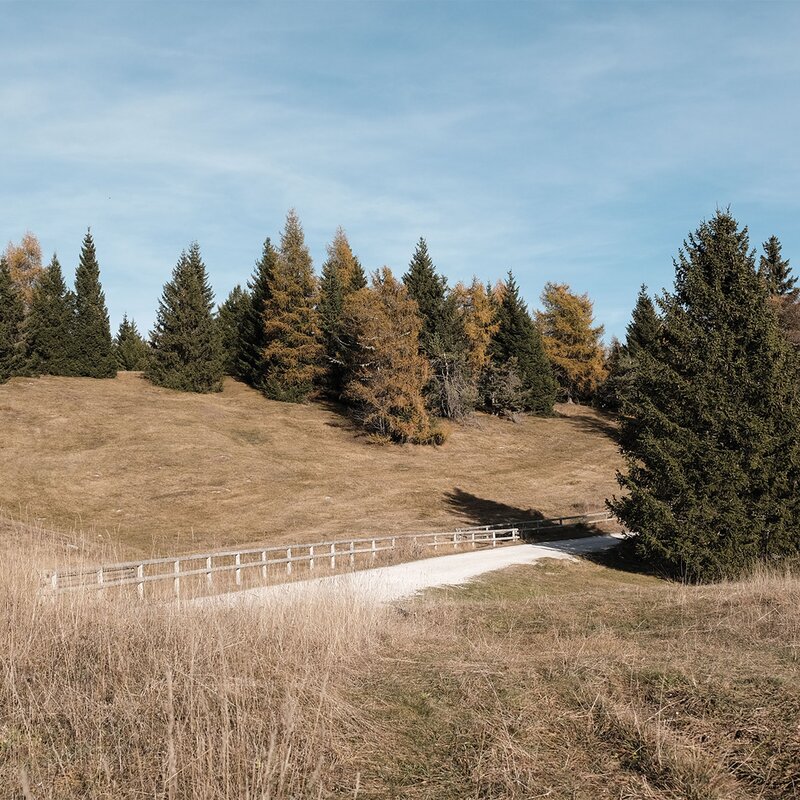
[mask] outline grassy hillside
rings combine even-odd
[[[800,650],[800,580],[770,575],[720,586],[685,587],[591,563],[545,562],[492,575],[466,587],[433,592],[399,605],[375,606],[348,596],[318,596],[253,610],[194,610],[171,604],[96,603],[93,595],[71,595],[43,604],[25,578],[30,562],[26,551],[6,561],[0,597],[5,613],[0,633],[0,685],[0,783],[16,797],[77,798],[314,798],[484,800],[490,799],[631,800],[787,800],[800,797],[800,689],[797,679]]]
[[[137,373],[121,373],[116,380],[52,378],[15,379],[0,387],[0,508],[12,515],[38,521],[43,527],[80,529],[126,553],[168,553],[189,548],[267,540],[288,541],[383,531],[406,531],[583,512],[599,508],[615,487],[614,472],[619,460],[610,422],[585,407],[561,406],[555,419],[525,419],[517,424],[478,414],[468,426],[455,426],[449,441],[442,447],[378,446],[352,428],[337,408],[316,404],[302,406],[272,402],[245,386],[229,379],[220,395],[183,394],[153,387]]]

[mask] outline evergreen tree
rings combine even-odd
[[[676,262],[675,291],[660,299],[663,320],[659,346],[639,352],[623,428],[636,425],[635,436],[622,438],[627,471],[618,478],[627,495],[608,504],[634,536],[639,554],[656,568],[692,580],[710,580],[740,574],[757,561],[798,555],[800,544],[798,533],[800,490],[800,412],[796,359],[778,330],[775,317],[769,308],[766,283],[757,275],[746,229],[741,230],[728,212],[719,212],[687,238]]]
[[[773,236],[763,243],[764,253],[760,258],[759,275],[765,280],[770,296],[770,302],[778,318],[780,327],[788,341],[795,347],[800,347],[800,291],[795,286],[797,278],[792,275],[788,259],[782,259],[780,240]]]
[[[19,290],[12,278],[7,260],[4,256],[0,258],[0,383],[4,382],[21,370],[23,365],[22,352],[22,329],[24,314],[24,309]]]
[[[572,293],[566,284],[546,283],[541,298],[543,309],[536,317],[545,352],[552,365],[561,389],[567,399],[590,400],[599,386],[605,379],[604,351],[600,340],[604,326],[593,326],[593,305],[587,294],[579,295]]]
[[[517,374],[521,383],[524,410],[540,415],[548,415],[552,413],[555,400],[556,386],[551,367],[543,348],[541,337],[522,300],[513,274],[509,271],[508,278],[502,291],[498,292],[499,298],[496,314],[498,328],[490,346],[490,355],[494,364],[503,364],[515,359]]]
[[[125,313],[119,327],[118,332],[115,338],[113,351],[118,369],[126,371],[140,371],[146,368],[149,355],[149,346],[140,334],[134,321],[129,319]]]
[[[422,321],[422,329],[420,335],[420,351],[430,362],[433,378],[426,389],[429,405],[441,416],[449,418],[461,418],[474,408],[474,384],[469,368],[469,343],[459,314],[457,297],[448,293],[446,278],[438,274],[430,256],[425,239],[420,238],[403,280],[409,295],[417,304]]]
[[[236,372],[239,377],[254,388],[262,389],[265,373],[264,352],[267,344],[265,326],[265,317],[267,305],[271,300],[279,256],[268,237],[262,249],[262,256],[256,263],[254,272],[247,285],[250,300],[242,316],[239,336],[240,348]]]
[[[631,320],[626,329],[626,338],[625,349],[633,359],[642,351],[652,351],[657,345],[661,335],[661,321],[653,303],[647,292],[647,287],[642,283],[632,314]]]
[[[303,402],[308,398],[322,372],[322,347],[320,343],[319,316],[316,308],[317,296],[317,284],[310,255],[305,243],[302,227],[295,211],[290,209],[282,234],[280,250],[269,295],[266,299],[263,317],[265,345],[263,352],[263,391],[269,398],[292,402]]]
[[[39,277],[33,288],[30,309],[25,321],[24,330],[26,354],[26,370],[33,374],[43,374],[69,376],[75,374],[73,339],[73,329],[75,309],[75,296],[67,288],[58,258],[54,255],[50,264]]]
[[[223,304],[219,306],[216,319],[223,353],[223,368],[225,373],[232,376],[238,376],[239,363],[242,351],[240,335],[244,324],[244,320],[249,311],[250,303],[250,295],[238,284],[231,292]]]
[[[90,229],[84,238],[79,263],[75,278],[75,316],[73,332],[74,364],[75,374],[87,377],[102,378],[113,377],[116,373],[116,364],[113,353],[109,317],[100,281],[100,275],[93,238]]]
[[[624,396],[626,395],[631,374],[631,359],[625,346],[616,337],[612,337],[611,343],[605,355],[604,369],[605,378],[598,388],[595,398],[597,405],[601,408],[608,411],[617,412],[621,410]]]
[[[444,434],[433,426],[425,406],[422,390],[429,378],[428,363],[418,350],[421,322],[416,305],[403,285],[395,279],[387,267],[374,274],[372,288],[365,288],[351,294],[345,299],[342,317],[342,329],[352,345],[347,349],[346,380],[344,395],[360,425],[384,439],[422,444],[443,442]]]
[[[194,242],[181,256],[173,271],[171,281],[165,284],[159,306],[155,327],[151,335],[151,352],[145,374],[154,384],[182,391],[205,392],[220,391],[222,387],[222,352],[217,327],[212,313],[214,299],[198,244]]]
[[[759,273],[766,282],[770,294],[776,296],[788,296],[795,299],[800,292],[795,286],[797,278],[792,275],[788,259],[782,259],[782,246],[778,238],[773,235],[763,244],[764,254],[760,257],[759,268]]]
[[[340,226],[327,249],[327,259],[323,266],[320,284],[320,298],[318,308],[326,362],[327,366],[325,380],[328,389],[335,396],[339,396],[343,387],[346,343],[343,339],[341,329],[341,317],[345,298],[350,294],[366,286],[366,279],[360,264],[352,251],[344,230]]]

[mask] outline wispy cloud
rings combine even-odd
[[[800,159],[794,140],[799,114],[800,58],[792,45],[798,14],[793,6],[683,5],[494,4],[371,3],[278,5],[201,4],[190,19],[181,3],[88,5],[3,5],[10,30],[0,54],[0,146],[3,154],[0,205],[6,239],[32,228],[69,263],[87,223],[95,228],[113,317],[128,311],[150,325],[158,294],[182,246],[198,238],[219,292],[246,278],[266,234],[277,235],[288,206],[298,207],[314,254],[320,257],[337,224],[345,225],[366,266],[404,269],[418,236],[426,235],[439,266],[453,279],[496,278],[512,267],[532,303],[547,279],[565,280],[595,297],[598,316],[613,333],[621,333],[640,281],[659,287],[670,281],[671,258],[684,235],[717,205],[731,203],[760,240],[776,230],[789,252],[800,247],[796,190]],[[26,27],[37,35],[13,36]]]

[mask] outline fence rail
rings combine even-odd
[[[198,578],[209,590],[215,587],[215,577],[221,573],[233,578],[234,588],[242,586],[245,574],[258,577],[265,583],[279,570],[284,578],[291,576],[295,564],[304,564],[308,573],[316,573],[323,569],[333,573],[342,562],[353,568],[359,560],[363,566],[375,564],[379,553],[397,550],[402,547],[456,550],[460,547],[496,546],[507,542],[524,540],[532,532],[567,526],[595,524],[612,518],[607,512],[596,512],[591,514],[538,520],[526,520],[499,526],[486,526],[442,532],[392,535],[327,541],[307,544],[277,545],[245,549],[235,549],[53,571],[45,575],[45,583],[55,592],[83,589],[104,589],[135,586],[138,597],[144,598],[146,584],[172,582],[171,593],[176,597],[181,597],[182,581]]]

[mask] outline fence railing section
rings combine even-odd
[[[279,545],[220,551],[86,567],[54,570],[46,575],[46,584],[55,592],[79,589],[109,589],[113,587],[135,587],[138,596],[144,598],[146,585],[155,583],[170,586],[170,594],[180,598],[183,583],[191,579],[205,585],[206,590],[213,591],[221,576],[229,581],[228,588],[242,587],[246,576],[249,583],[291,578],[295,566],[303,565],[309,576],[322,572],[332,572],[343,567],[370,566],[376,563],[380,553],[407,547],[418,553],[426,548],[451,552],[462,547],[495,547],[499,544],[523,540],[532,532],[569,525],[592,524],[610,519],[606,511],[592,514],[543,520],[527,520],[504,526],[487,526],[444,532],[392,535],[329,541],[306,544]]]

